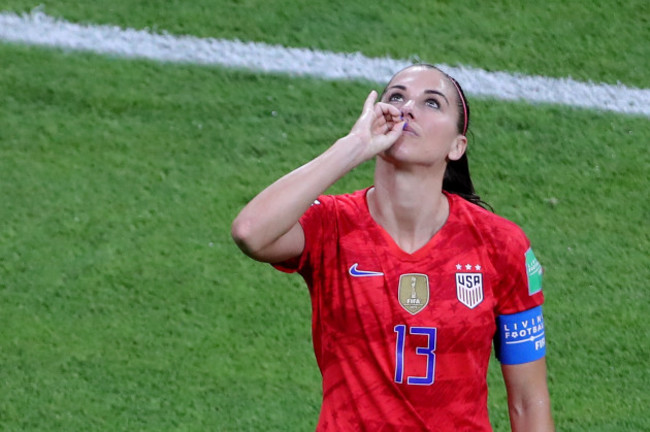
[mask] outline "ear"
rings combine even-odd
[[[467,137],[463,135],[457,135],[453,142],[448,155],[448,160],[458,160],[462,157],[466,150],[467,146]]]

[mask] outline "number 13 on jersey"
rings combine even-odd
[[[436,348],[437,329],[430,327],[410,327],[408,334],[413,335],[423,335],[427,337],[427,342],[425,346],[416,346],[415,353],[419,355],[426,356],[426,372],[425,376],[408,376],[406,382],[410,385],[432,385],[434,382],[436,357],[434,352]],[[407,326],[402,324],[395,326],[394,330],[396,334],[396,351],[395,382],[400,384],[404,382],[405,356],[404,358],[407,333]]]

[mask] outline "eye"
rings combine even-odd
[[[403,97],[402,94],[398,93],[393,93],[389,95],[388,101],[391,102],[399,102],[403,101]]]
[[[440,104],[439,103],[436,99],[432,98],[425,100],[425,105],[434,108],[440,108]]]

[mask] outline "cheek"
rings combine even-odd
[[[456,137],[458,135],[457,126],[455,122],[448,118],[438,118],[430,123],[430,127],[428,129],[429,132],[434,139],[439,139],[445,141],[449,140]]]

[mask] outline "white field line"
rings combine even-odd
[[[106,25],[79,25],[50,17],[39,11],[20,15],[0,11],[0,41],[106,54],[129,58],[140,58],[162,61],[223,66],[263,72],[310,76],[328,79],[358,79],[381,83],[387,82],[394,72],[410,64],[409,60],[398,60],[387,58],[368,58],[359,53],[345,54],[240,41],[152,33],[144,30],[125,29]],[[548,103],[650,116],[650,89],[637,89],[624,86],[580,82],[567,78],[560,79],[499,72],[493,72],[467,67],[453,67],[442,64],[437,65],[457,79],[468,94],[507,100],[524,100],[535,103]]]

